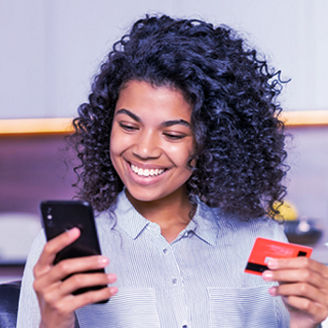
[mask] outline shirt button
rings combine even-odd
[[[168,250],[166,249],[168,248],[164,248],[163,251],[164,254],[166,254]]]
[[[177,280],[178,279],[174,278],[173,277],[172,282],[174,285],[177,284]]]

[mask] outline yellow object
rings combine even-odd
[[[282,201],[284,202],[276,202],[273,204],[273,208],[277,210],[278,210],[279,214],[274,215],[274,219],[278,220],[279,221],[292,221],[297,220],[298,216],[297,210],[296,209],[294,205],[287,201]]]
[[[0,135],[12,135],[45,134],[69,134],[75,131],[72,124],[73,118],[67,117],[69,118],[40,118],[18,119],[0,119]]]

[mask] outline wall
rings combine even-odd
[[[288,160],[287,161],[290,166],[286,183],[288,187],[288,191],[287,198],[297,206],[300,216],[304,217],[313,218],[324,219],[328,221],[328,133],[328,127],[316,127],[314,128],[296,128],[288,129],[287,133],[291,135],[287,139]]]
[[[200,2],[195,0],[169,0],[165,1],[141,0],[137,1],[127,0],[116,1],[108,0],[28,0],[1,0],[0,5],[0,40],[2,45],[6,45],[0,53],[0,91],[0,118],[71,116],[75,114],[77,106],[86,99],[90,85],[90,80],[96,71],[101,60],[110,49],[113,42],[126,32],[133,21],[147,13],[166,13],[174,16],[204,18],[216,24],[225,23],[234,27],[265,53],[274,66],[283,70],[283,77],[293,79],[282,98],[283,106],[288,109],[327,109],[327,104],[325,90],[328,83],[328,66],[326,60],[328,53],[328,43],[324,41],[328,31],[328,23],[326,19],[328,4],[327,0],[274,0],[204,0]]]
[[[328,127],[315,127],[311,128],[308,127],[304,128],[296,128],[286,129],[290,137],[286,137],[288,154],[287,162],[290,166],[290,170],[287,175],[286,184],[288,188],[286,199],[296,207],[300,219],[311,219],[315,223],[316,227],[323,231],[321,238],[316,243],[312,257],[320,261],[328,264],[328,164]]]

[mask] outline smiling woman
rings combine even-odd
[[[279,75],[231,29],[197,20],[174,19],[167,16],[147,16],[134,24],[130,32],[115,44],[95,79],[88,102],[81,105],[74,123],[75,132],[72,137],[80,164],[75,170],[79,178],[79,196],[90,202],[97,211],[96,221],[103,256],[68,259],[53,265],[56,254],[79,237],[78,229],[72,229],[46,243],[43,232],[35,241],[26,266],[20,300],[18,327],[54,327],[58,328],[87,327],[145,328],[202,327],[296,327],[313,328],[328,315],[328,269],[318,262],[304,258],[277,260],[271,259],[262,277],[245,274],[244,269],[253,244],[257,236],[286,242],[281,225],[264,215],[272,210],[273,201],[282,200],[286,190],[281,182],[286,173],[283,124],[279,117],[281,109],[276,99],[282,87]],[[74,295],[73,290],[105,284],[109,286],[100,290]],[[98,274],[92,272],[109,264],[110,273]],[[107,304],[92,304],[110,298]]]
[[[195,206],[197,196],[211,207],[220,207],[223,211],[249,218],[259,217],[267,212],[275,200],[283,198],[286,189],[280,182],[286,171],[283,161],[285,157],[283,125],[278,116],[281,109],[276,101],[282,86],[278,73],[268,67],[266,62],[260,58],[255,50],[249,49],[244,41],[231,29],[224,27],[213,28],[213,26],[197,20],[177,20],[174,24],[169,17],[164,16],[159,20],[154,17],[138,21],[133,27],[129,36],[116,43],[95,79],[88,103],[82,104],[79,109],[79,117],[75,120],[77,149],[81,164],[78,170],[81,181],[81,189],[80,196],[90,201],[97,210],[101,211],[109,208],[119,192],[123,189],[122,177],[118,177],[117,173],[110,159],[110,133],[117,101],[129,81],[144,81],[151,85],[154,91],[160,87],[171,88],[179,92],[191,109],[190,121],[194,142],[193,156],[195,160],[191,176],[186,182],[185,188],[190,202]],[[152,116],[155,107],[151,107],[146,116]],[[135,94],[134,99],[138,99],[139,94]]]

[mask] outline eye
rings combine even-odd
[[[125,123],[119,122],[119,126],[124,130],[129,132],[133,131],[138,130],[138,127],[134,125]]]
[[[168,139],[173,140],[180,140],[184,138],[186,136],[183,134],[179,134],[167,133],[163,133]]]

